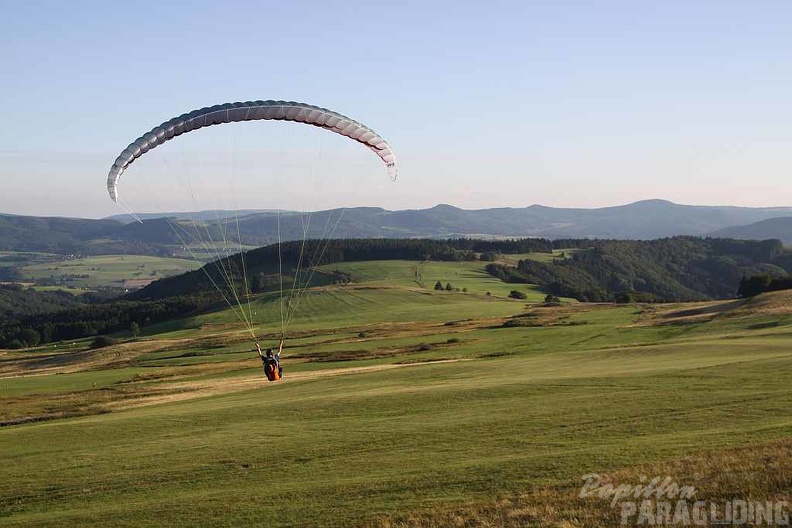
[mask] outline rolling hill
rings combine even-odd
[[[333,235],[338,238],[401,237],[443,237],[466,236],[509,237],[645,239],[651,239],[682,235],[703,235],[722,228],[792,214],[792,208],[758,208],[681,205],[662,200],[648,200],[622,206],[590,209],[558,208],[535,205],[523,208],[498,208],[475,210],[467,210],[443,204],[427,209],[392,211],[379,208],[357,208],[320,211],[312,214],[308,232],[309,238],[319,238],[328,228],[337,225]],[[249,215],[240,219],[240,228],[248,243],[261,239],[275,240],[278,218],[270,213]],[[286,240],[302,238],[306,215],[293,212],[280,217],[281,236]]]
[[[761,240],[766,239],[778,239],[787,244],[792,244],[792,216],[786,217],[773,218],[742,226],[735,226],[722,229],[710,233],[711,236],[728,238]]]
[[[662,200],[648,200],[621,206],[588,209],[558,208],[535,205],[523,208],[500,208],[467,210],[443,204],[427,209],[391,211],[375,207],[360,207],[303,213],[288,211],[275,214],[271,211],[244,210],[236,212],[222,211],[205,211],[193,213],[142,214],[142,222],[129,222],[128,214],[99,220],[0,215],[0,251],[37,251],[54,253],[113,254],[125,253],[164,255],[185,244],[202,243],[230,237],[248,246],[261,246],[277,241],[279,228],[282,240],[301,240],[307,232],[307,238],[417,238],[480,237],[493,238],[516,237],[637,239],[644,240],[683,235],[727,235],[725,229],[784,217],[788,219],[760,225],[755,229],[741,228],[739,237],[766,239],[776,231],[789,239],[788,221],[792,214],[792,207],[762,208],[681,205]],[[175,219],[178,227],[173,228],[167,218]]]
[[[80,251],[85,243],[89,240],[109,236],[123,224],[112,220],[95,220],[70,218],[0,215],[0,251],[36,251],[66,254]]]
[[[573,239],[553,241],[526,239],[525,245],[535,244],[521,256],[505,241],[405,239],[370,240],[364,239],[333,240],[327,244],[311,240],[306,246],[303,262],[319,262],[329,271],[344,269],[339,263],[372,261],[475,261],[480,269],[504,281],[516,284],[538,284],[547,292],[584,301],[613,301],[623,294],[642,293],[653,301],[686,301],[731,298],[736,295],[741,277],[765,272],[782,277],[790,271],[790,252],[785,250],[779,241],[742,241],[688,237],[676,237],[651,241],[628,241]],[[278,258],[282,254],[284,274],[291,275],[302,249],[301,243],[292,242],[255,249],[244,254],[244,263],[238,254],[223,262],[208,264],[202,269],[156,281],[133,295],[137,298],[151,300],[204,291],[211,291],[214,284],[223,284],[228,269],[246,270],[249,276],[270,275],[278,271]],[[482,262],[475,255],[486,252],[505,253],[512,264]]]
[[[616,485],[643,482],[644,475],[671,475],[679,484],[696,486],[696,499],[721,504],[739,495],[757,500],[788,499],[790,466],[789,374],[792,370],[790,293],[778,292],[744,300],[658,306],[589,304],[531,305],[505,298],[451,291],[421,291],[410,283],[411,267],[372,263],[346,267],[361,282],[313,289],[305,298],[287,331],[283,383],[266,383],[251,347],[251,337],[230,308],[163,324],[144,325],[141,336],[119,333],[117,343],[95,350],[88,340],[72,340],[53,346],[1,352],[0,459],[6,478],[0,480],[3,522],[11,526],[475,526],[620,526],[619,508],[600,498],[580,499],[581,476],[597,470]],[[281,335],[278,297],[264,293],[251,299],[256,335],[269,342]],[[430,271],[446,276],[455,272],[470,281],[489,280],[443,264]]]

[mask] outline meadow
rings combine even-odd
[[[479,261],[469,262],[441,262],[391,261],[366,261],[364,262],[347,262],[321,266],[320,270],[346,273],[356,282],[364,282],[373,286],[416,287],[433,289],[438,281],[444,287],[450,284],[453,291],[463,291],[471,293],[485,294],[489,291],[491,295],[507,296],[512,289],[525,292],[529,300],[538,301],[543,300],[546,295],[533,285],[507,284],[487,274],[485,270],[485,263]]]
[[[49,279],[58,285],[74,288],[83,288],[87,289],[104,287],[121,288],[129,281],[150,281],[196,269],[203,264],[194,260],[136,255],[104,255],[90,257],[49,259],[45,262],[34,263],[23,267],[21,271],[24,277],[36,280]]]
[[[619,512],[603,500],[577,498],[583,475],[595,472],[619,482],[636,483],[641,475],[669,475],[682,484],[695,484],[701,498],[752,497],[762,500],[788,496],[792,485],[792,416],[787,412],[792,402],[792,295],[783,291],[746,300],[673,305],[543,304],[541,292],[528,290],[531,303],[507,298],[512,286],[495,282],[472,263],[411,263],[395,261],[331,265],[354,278],[354,283],[308,289],[294,307],[293,319],[281,328],[281,302],[277,294],[262,294],[243,307],[264,343],[273,343],[285,330],[284,382],[264,381],[250,334],[233,309],[143,328],[140,338],[119,335],[120,344],[92,351],[84,341],[0,353],[0,468],[0,522],[5,526],[555,526],[617,526]],[[448,282],[461,291],[433,291],[435,281]]]

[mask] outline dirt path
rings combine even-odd
[[[167,391],[167,394],[161,394],[108,402],[106,408],[113,411],[172,402],[189,400],[209,396],[266,388],[274,385],[265,380],[261,374],[256,374],[231,378],[176,382],[157,384],[158,389]],[[471,360],[461,358],[421,362],[329,369],[291,374],[278,383],[286,383],[334,376],[355,374],[434,364],[451,363]]]

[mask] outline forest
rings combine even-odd
[[[689,237],[676,237],[649,241],[569,239],[552,241],[544,239],[484,240],[462,238],[445,240],[421,239],[376,239],[312,240],[271,245],[216,261],[198,270],[156,281],[141,290],[113,299],[90,293],[75,297],[59,292],[38,292],[18,286],[3,286],[0,290],[0,348],[17,348],[51,342],[125,331],[206,311],[222,306],[223,297],[215,286],[231,283],[243,295],[271,290],[279,287],[279,269],[290,281],[298,271],[316,266],[344,262],[387,260],[434,261],[483,261],[488,273],[506,282],[538,284],[550,296],[567,297],[586,302],[669,302],[732,298],[790,286],[789,273],[792,269],[790,254],[779,240],[751,241]],[[324,274],[318,284],[349,281],[349,276]],[[505,263],[501,256],[520,255],[516,265]],[[533,253],[544,258],[529,258]]]
[[[675,237],[649,241],[628,241],[598,240],[588,241],[589,250],[554,259],[548,263],[524,258],[515,266],[492,263],[485,268],[490,274],[507,282],[537,284],[549,293],[586,302],[674,302],[732,298],[737,296],[741,279],[764,273],[771,277],[786,277],[792,269],[788,252],[779,240],[749,241],[687,237]],[[581,241],[556,241],[562,244]]]

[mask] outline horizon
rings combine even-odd
[[[237,211],[246,215],[266,213],[297,214],[315,213],[333,211],[344,209],[380,209],[386,212],[415,211],[421,211],[433,209],[440,207],[447,207],[470,212],[498,209],[526,209],[537,207],[552,209],[577,210],[596,210],[627,207],[649,203],[659,203],[684,207],[705,208],[728,208],[778,210],[790,209],[790,216],[792,216],[792,206],[779,205],[773,206],[745,206],[725,204],[712,205],[706,204],[683,204],[660,198],[652,198],[627,203],[594,207],[559,207],[542,204],[533,204],[525,206],[515,206],[472,208],[467,208],[445,203],[439,203],[427,207],[394,209],[371,205],[365,205],[316,209],[312,210],[293,210],[255,209],[245,208]],[[0,211],[0,216],[42,217],[88,220],[104,220],[127,216],[135,220],[134,216],[151,216],[164,217],[164,215],[199,214],[235,211],[232,209],[204,209],[200,210],[146,211],[135,211],[134,214],[124,211],[101,217],[50,215],[45,214],[41,215],[19,214]],[[147,218],[142,221],[151,220]]]

